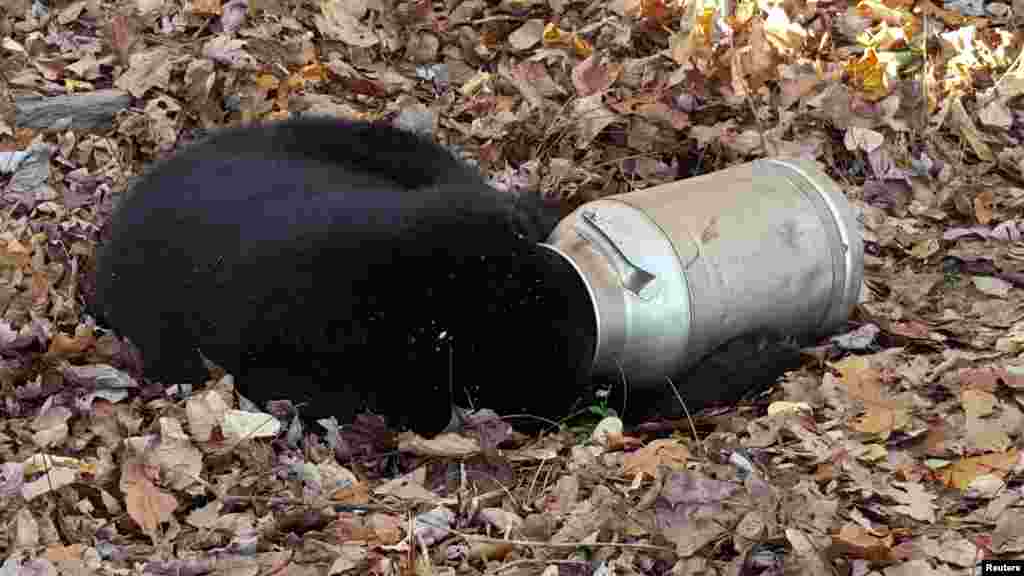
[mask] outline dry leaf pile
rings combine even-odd
[[[863,0],[856,2],[661,0],[408,0],[135,0],[0,0],[0,556],[0,574],[579,574],[902,575],[963,574],[982,558],[1024,559],[1024,290],[1024,121],[1020,26],[1024,3]],[[525,439],[503,424],[481,421],[474,436],[396,437],[375,417],[311,432],[238,406],[230,375],[198,388],[150,384],[139,375],[137,354],[81,315],[96,243],[120,194],[146,164],[226,123],[284,117],[298,113],[381,119],[428,133],[478,164],[499,188],[539,190],[568,209],[593,198],[674,180],[765,155],[797,155],[821,160],[847,192],[864,222],[868,278],[853,330],[807,351],[808,364],[755,403],[681,422],[656,422],[626,430],[614,418],[599,422],[591,435],[570,431]]]

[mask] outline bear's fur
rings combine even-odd
[[[432,142],[391,126],[329,119],[303,119],[223,130],[154,166],[133,187],[111,219],[111,240],[101,247],[97,263],[95,315],[142,350],[146,376],[165,383],[201,382],[206,375],[199,352],[234,375],[241,392],[252,400],[291,399],[309,419],[335,415],[343,422],[364,409],[384,415],[393,425],[433,434],[449,423],[451,403],[557,417],[565,415],[587,381],[597,329],[586,289],[569,266],[538,245],[555,224],[539,205],[490,188],[477,172]]]

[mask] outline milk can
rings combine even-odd
[[[651,382],[682,373],[723,344],[744,335],[761,334],[806,341],[842,329],[858,299],[863,275],[863,242],[852,210],[840,189],[814,162],[800,159],[764,159],[693,178],[587,202],[561,221],[544,245],[566,259],[582,277],[593,303],[597,331],[593,370],[597,374],[623,374],[632,382]]]

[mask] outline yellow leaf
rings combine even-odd
[[[1019,459],[1019,452],[1016,448],[1003,453],[991,454],[974,457],[964,458],[941,470],[938,475],[947,486],[961,490],[965,490],[976,477],[983,475],[991,475],[1002,478],[1015,467]]]

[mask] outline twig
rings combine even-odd
[[[675,386],[670,377],[666,376],[667,381],[676,398],[683,408],[693,436],[696,443],[700,446],[705,458],[708,458],[708,452],[706,447],[698,435],[691,415],[685,402],[678,391],[677,387]]]
[[[436,526],[468,541],[498,544],[510,544],[516,546],[538,547],[543,548],[566,549],[601,547],[608,547],[626,549],[635,549],[668,552],[674,553],[676,549],[667,547],[648,544],[611,542],[575,542],[557,543],[522,540],[510,540],[467,534],[453,529]]]
[[[769,147],[769,140],[766,136],[765,129],[756,109],[752,96],[750,95],[749,86],[747,86],[747,91],[745,98],[752,114],[758,127],[761,145],[765,153],[771,156],[777,156],[777,151],[773,143]]]
[[[527,493],[528,497],[528,501],[533,501],[533,490],[540,475],[540,473],[544,466],[546,460],[542,460],[540,463],[528,489]]]
[[[554,560],[532,559],[520,559],[499,567],[493,571],[485,573],[495,575],[503,573],[522,565],[536,564],[553,565],[578,566],[586,567],[591,563],[580,560]]]

